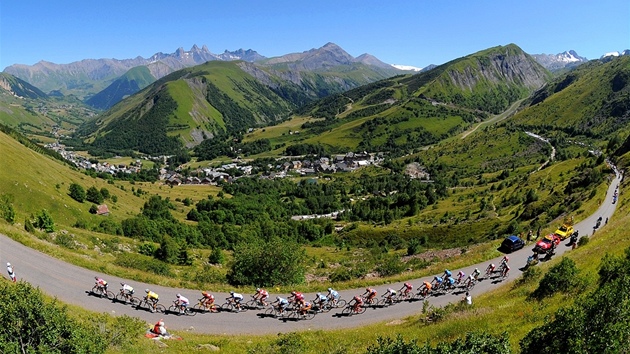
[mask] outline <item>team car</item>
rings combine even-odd
[[[515,235],[510,235],[512,236],[509,236],[505,239],[504,240],[501,245],[501,249],[509,253],[509,252],[513,252],[524,247],[525,243],[522,239]]]
[[[573,234],[574,230],[573,226],[568,224],[563,224],[562,226],[555,231],[555,235],[556,235],[562,240],[563,240],[569,237]]]
[[[541,240],[537,242],[533,250],[536,253],[542,253],[546,252],[550,249],[552,248],[552,244],[555,244],[555,247],[559,245],[561,241],[560,237],[555,234],[549,234],[541,239]]]

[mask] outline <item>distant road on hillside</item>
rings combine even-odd
[[[103,275],[59,260],[25,246],[4,235],[0,235],[0,262],[10,262],[14,265],[18,279],[25,280],[38,287],[46,293],[56,297],[66,303],[81,306],[90,310],[118,315],[127,315],[139,317],[150,323],[155,323],[162,317],[169,329],[184,330],[213,334],[261,334],[313,329],[331,329],[357,327],[372,323],[398,319],[421,312],[422,302],[403,302],[387,308],[375,309],[368,309],[365,314],[344,318],[337,318],[334,310],[325,314],[318,314],[312,321],[286,322],[270,318],[261,318],[252,310],[242,313],[199,314],[193,317],[155,314],[88,295],[87,291],[91,289],[94,283],[94,276],[103,276],[109,283],[112,290],[117,291],[120,282],[124,281],[135,287],[137,296],[143,296],[146,287],[160,294],[161,303],[168,307],[175,298],[177,293],[181,293],[193,302],[200,297],[200,290],[170,288]],[[580,235],[592,235],[597,218],[611,218],[617,205],[612,203],[613,194],[621,179],[621,175],[617,174],[611,181],[606,197],[596,212],[574,226]],[[519,277],[521,273],[520,268],[525,265],[528,256],[532,254],[530,245],[509,255],[511,268],[509,280],[502,282],[497,282],[487,279],[479,282],[471,292],[473,297],[503,285]],[[440,306],[460,300],[463,294],[457,293],[428,298],[431,305]],[[469,275],[476,266],[483,272],[489,263],[499,264],[500,257],[480,264],[470,266],[463,269]],[[354,295],[363,293],[365,289],[341,290],[342,298],[350,300]],[[556,257],[560,257],[568,249],[565,241],[558,247]],[[221,304],[228,295],[224,293],[215,293],[217,303]],[[416,287],[432,276],[409,281]],[[388,286],[375,287],[381,296]],[[388,285],[398,290],[402,287],[402,282]],[[313,300],[315,293],[306,294],[307,300]],[[244,294],[247,301],[250,295]],[[459,270],[452,269],[454,274]],[[278,295],[271,293],[272,298]]]

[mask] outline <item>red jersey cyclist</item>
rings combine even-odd
[[[257,288],[253,298],[259,301],[263,306],[267,306],[267,304],[265,301],[269,296],[268,292],[265,289]]]
[[[405,282],[401,288],[400,290],[405,297],[408,297],[410,293],[413,289],[413,285],[408,282]]]

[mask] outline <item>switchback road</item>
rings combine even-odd
[[[257,311],[250,311],[239,313],[216,313],[198,314],[193,317],[155,314],[89,295],[87,291],[93,287],[95,275],[102,276],[109,282],[111,291],[117,292],[120,282],[124,281],[135,287],[137,296],[144,296],[144,289],[148,288],[160,294],[161,303],[168,307],[175,298],[177,293],[181,293],[193,303],[201,296],[199,290],[169,288],[98,274],[91,270],[81,268],[54,258],[25,246],[4,235],[0,235],[0,262],[10,262],[15,265],[18,279],[27,281],[36,286],[46,293],[66,303],[77,305],[94,311],[120,315],[124,314],[139,317],[152,324],[163,317],[169,329],[184,330],[192,328],[197,332],[223,334],[261,334],[313,329],[333,329],[355,327],[382,321],[388,321],[419,313],[422,307],[422,302],[403,302],[386,308],[368,309],[366,313],[350,317],[341,317],[335,316],[336,311],[318,315],[311,321],[287,322],[271,318],[260,318]],[[509,279],[503,282],[497,282],[492,279],[481,280],[471,292],[473,297],[498,287],[519,277],[532,248],[531,244],[510,255],[511,270]],[[617,175],[611,182],[605,200],[594,214],[574,226],[580,235],[591,235],[598,217],[611,218],[616,206],[612,202],[613,194],[620,181],[621,176]],[[461,299],[464,293],[458,292],[437,297],[429,297],[428,301],[435,306],[442,306]],[[482,272],[489,263],[499,264],[500,257],[483,263],[463,268],[467,275],[477,266]],[[343,298],[349,300],[355,295],[363,293],[364,289],[339,291]],[[414,285],[414,290],[425,280],[430,280],[432,276],[409,281]],[[565,241],[557,248],[557,257],[569,249]],[[214,293],[218,304],[223,303],[228,294],[222,293]],[[388,286],[377,286],[379,296],[383,294]],[[397,290],[402,287],[402,282],[388,285]],[[307,300],[313,300],[315,294],[305,294]],[[272,299],[278,294],[271,294]],[[245,294],[247,301],[249,295]]]

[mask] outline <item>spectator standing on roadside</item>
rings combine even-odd
[[[15,272],[13,266],[9,263],[7,263],[7,269],[9,276],[13,282],[16,282],[16,277]]]
[[[469,292],[466,292],[465,296],[462,300],[462,302],[464,302],[468,305],[472,305],[472,297]]]
[[[533,236],[533,231],[530,229],[527,235],[527,242],[529,243],[531,240],[532,234]]]

